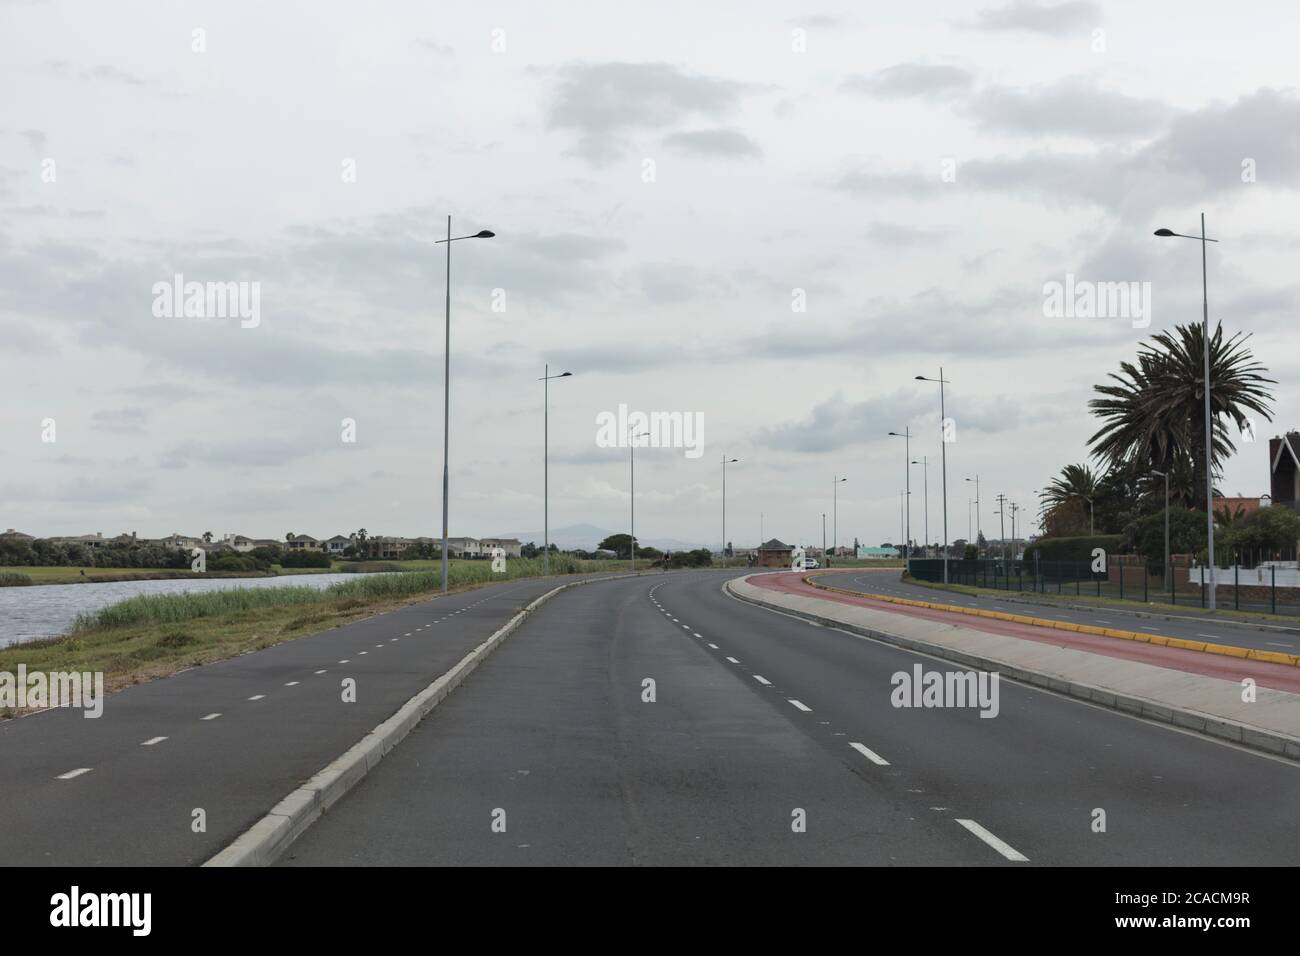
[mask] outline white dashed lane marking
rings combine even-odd
[[[718,645],[710,643],[707,645],[712,649],[718,649]]]
[[[247,699],[250,701],[255,701],[259,700],[264,699],[265,695],[258,694],[252,696]]]
[[[219,712],[215,712],[207,715],[199,719],[205,721],[210,721],[219,718],[222,714]]]
[[[697,637],[702,639],[702,635],[697,632],[693,632],[693,636]]]
[[[850,746],[875,764],[882,766],[890,766],[887,761],[861,743],[851,741]]]
[[[318,675],[326,673],[326,669],[315,670],[314,675]]]
[[[800,701],[795,699],[789,699],[788,702],[801,711],[806,712],[811,712],[811,708],[804,704]]]
[[[57,779],[65,780],[72,779],[86,773],[90,772],[91,768],[79,768],[58,776]]]
[[[955,821],[964,827],[1007,859],[1018,862],[1028,862],[1028,858],[1020,853],[975,821],[968,819],[959,819]]]
[[[289,681],[291,682],[286,682],[284,686],[289,687],[296,686],[301,682],[297,681]]]
[[[143,742],[142,742],[141,746],[152,746],[168,739],[166,736],[157,736]]]
[[[771,682],[766,679],[760,675],[753,675],[754,679],[765,686],[771,686]]]
[[[736,658],[728,656],[728,657],[724,658],[729,662],[734,664],[738,664],[740,663]]]

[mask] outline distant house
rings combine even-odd
[[[342,555],[343,551],[354,543],[352,538],[340,535],[336,535],[323,542],[323,548],[329,555],[336,556]]]
[[[411,543],[410,539],[394,536],[374,535],[367,538],[362,548],[365,555],[370,558],[387,559],[396,559],[401,557]]]
[[[259,546],[257,542],[250,538],[239,534],[225,534],[221,540],[223,545],[241,553],[247,553]]]
[[[23,540],[30,541],[35,540],[34,536],[17,531],[12,528],[10,528],[5,531],[0,533],[0,538],[4,538],[14,540]]]
[[[286,538],[285,543],[281,546],[285,551],[292,552],[322,551],[322,542],[309,535],[291,535]]]
[[[491,555],[492,549],[500,547],[504,552],[506,557],[521,557],[522,549],[522,542],[517,539],[509,538],[485,538],[480,540],[480,551],[485,555]]]
[[[68,545],[79,544],[93,548],[97,548],[103,545],[105,541],[101,532],[97,532],[93,534],[89,534],[73,536],[55,536],[48,539],[51,543],[59,545]]]
[[[448,537],[448,557],[457,557],[476,558],[482,555],[481,542],[477,539],[466,537]]]
[[[157,541],[158,544],[163,547],[187,550],[197,547],[202,547],[206,544],[201,537],[195,537],[178,533],[174,533]]]
[[[758,565],[765,567],[789,567],[792,559],[793,547],[774,538],[761,545],[758,550]]]

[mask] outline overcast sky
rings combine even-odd
[[[237,532],[251,535],[440,534],[444,269],[442,234],[496,230],[496,239],[455,243],[452,263],[451,534],[479,536],[542,526],[542,363],[575,375],[551,387],[551,523],[627,527],[628,452],[597,445],[597,415],[628,408],[703,415],[704,455],[650,448],[637,452],[637,533],[716,545],[721,536],[721,455],[741,459],[727,470],[727,536],[743,547],[765,536],[817,544],[839,474],[839,540],[898,541],[904,447],[885,433],[911,426],[913,457],[929,459],[931,539],[941,539],[939,387],[913,380],[944,368],[957,440],[948,445],[949,537],[966,536],[973,475],[981,474],[983,528],[997,537],[996,493],[1036,511],[1034,495],[1065,464],[1086,459],[1091,390],[1153,331],[1200,318],[1200,251],[1193,242],[1152,238],[1157,226],[1193,233],[1208,216],[1210,317],[1245,332],[1277,382],[1276,420],[1228,464],[1223,490],[1252,496],[1268,490],[1266,437],[1300,423],[1296,253],[1300,250],[1300,112],[1293,4],[945,2],[896,4],[56,2],[0,2],[0,526],[36,534]],[[1045,318],[1043,285],[1066,278],[1152,283],[1151,327],[1120,319]],[[260,322],[155,316],[153,286],[180,273],[189,281],[260,283]],[[922,470],[913,469],[912,536],[923,537]],[[356,442],[342,441],[342,419],[356,420]]]

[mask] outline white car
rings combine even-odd
[[[819,569],[820,566],[817,560],[812,558],[806,558],[804,562],[804,570],[812,570]]]

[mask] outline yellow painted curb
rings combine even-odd
[[[803,582],[815,588],[890,603],[1007,621],[1114,638],[1259,661],[1300,667],[1300,656],[1274,651],[1266,651],[1202,641],[1194,641],[1172,637],[1026,616],[997,611],[895,597],[887,595],[861,592],[818,583],[803,575]]]

